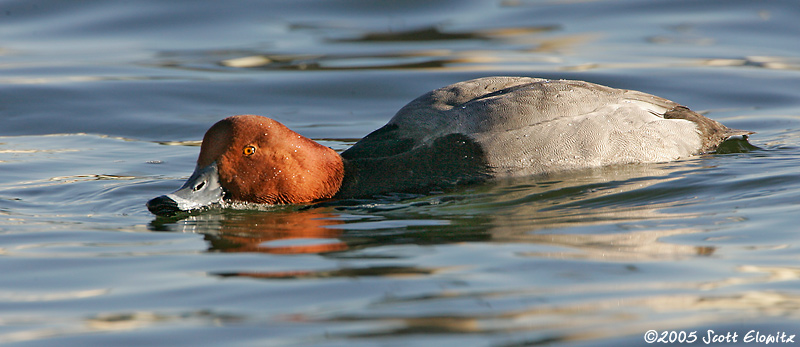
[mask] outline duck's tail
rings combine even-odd
[[[725,153],[746,152],[759,148],[747,142],[750,135],[756,132],[729,128],[714,120],[701,115],[684,106],[679,105],[668,111],[663,115],[665,119],[682,119],[691,121],[695,123],[701,136],[702,146],[698,153]]]

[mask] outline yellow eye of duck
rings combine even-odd
[[[249,145],[244,148],[243,152],[245,156],[249,156],[253,155],[256,151],[256,147],[251,145]]]

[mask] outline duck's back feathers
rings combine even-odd
[[[370,134],[341,155],[351,163],[401,158],[406,171],[433,173],[436,168],[424,169],[419,167],[439,162],[447,162],[454,167],[481,164],[485,167],[464,173],[465,177],[504,177],[551,173],[565,170],[625,163],[664,162],[714,150],[731,135],[745,135],[751,132],[732,130],[669,100],[636,91],[617,89],[580,81],[543,79],[520,77],[492,77],[461,82],[426,93],[405,106],[383,127]],[[442,141],[455,138],[469,144],[467,152],[459,151],[457,157]],[[410,160],[421,153],[432,162]],[[386,176],[376,166],[374,174]]]

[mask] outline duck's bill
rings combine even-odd
[[[181,188],[172,193],[157,197],[147,202],[147,207],[153,214],[160,215],[172,215],[184,211],[190,211],[221,203],[225,195],[225,191],[220,184],[216,162],[204,167],[197,167],[194,172]]]

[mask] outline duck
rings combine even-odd
[[[303,204],[337,199],[368,198],[390,193],[430,191],[435,188],[463,185],[520,176],[555,175],[564,171],[624,164],[668,162],[716,151],[727,141],[746,141],[751,131],[731,129],[684,106],[663,98],[634,90],[618,89],[584,81],[498,76],[463,81],[425,93],[404,106],[382,127],[367,135],[341,154],[298,133],[271,118],[253,115],[237,115],[220,120],[205,133],[194,172],[177,191],[148,200],[146,207],[155,215],[166,215],[206,208],[228,201],[264,204]]]

